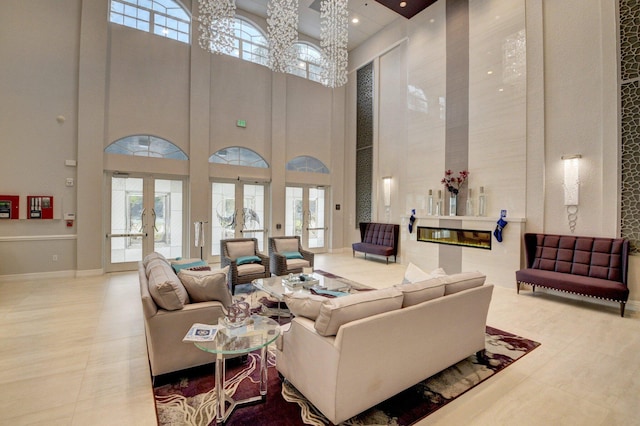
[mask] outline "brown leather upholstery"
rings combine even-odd
[[[519,293],[521,283],[537,286],[619,302],[622,316],[624,316],[624,308],[629,295],[627,281],[629,242],[621,238],[607,238],[528,233],[524,237],[525,248],[527,257],[527,267],[516,272],[517,289]]]
[[[352,244],[353,253],[354,257],[356,251],[365,253],[365,259],[367,253],[384,256],[387,258],[387,264],[389,256],[394,256],[394,263],[397,259],[399,229],[399,225],[395,224],[366,222],[362,222],[358,225],[360,226],[361,242]]]

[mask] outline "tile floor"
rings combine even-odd
[[[155,425],[156,420],[146,352],[136,272],[75,279],[56,279],[0,283],[0,425]],[[487,324],[541,342],[542,346],[487,382],[483,383],[418,424],[431,425],[640,425],[640,313],[629,311],[626,318],[620,318],[616,303],[607,306],[573,300],[550,294],[525,292],[517,295],[514,288],[495,287]],[[316,267],[376,287],[384,287],[401,281],[406,266],[356,258],[346,253],[316,256]]]

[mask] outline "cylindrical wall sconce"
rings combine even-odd
[[[582,155],[578,154],[566,155],[561,157],[563,161],[564,169],[564,178],[563,182],[564,194],[564,205],[567,206],[567,211],[569,226],[572,233],[574,232],[577,220],[578,207],[579,201],[579,186],[580,182],[579,177],[579,161]]]
[[[392,180],[391,176],[387,176],[382,178],[383,182],[383,198],[384,206],[386,207],[390,207],[391,203],[391,180]]]

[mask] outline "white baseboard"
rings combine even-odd
[[[99,276],[105,274],[105,273],[104,269],[96,269],[92,270],[83,270],[75,271],[75,276],[79,278],[86,277]]]
[[[71,278],[78,278],[104,275],[104,269],[97,269],[95,270],[85,270],[77,271],[73,270],[48,272],[4,275],[0,275],[0,283],[25,281],[50,279]]]

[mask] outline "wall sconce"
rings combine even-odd
[[[391,176],[387,176],[382,178],[383,184],[383,198],[384,206],[388,208],[391,204],[391,183],[392,179]]]
[[[564,179],[563,183],[564,193],[564,205],[567,206],[567,211],[569,226],[572,233],[574,232],[577,220],[578,207],[579,201],[579,160],[582,156],[579,154],[572,155],[562,156],[564,168]]]

